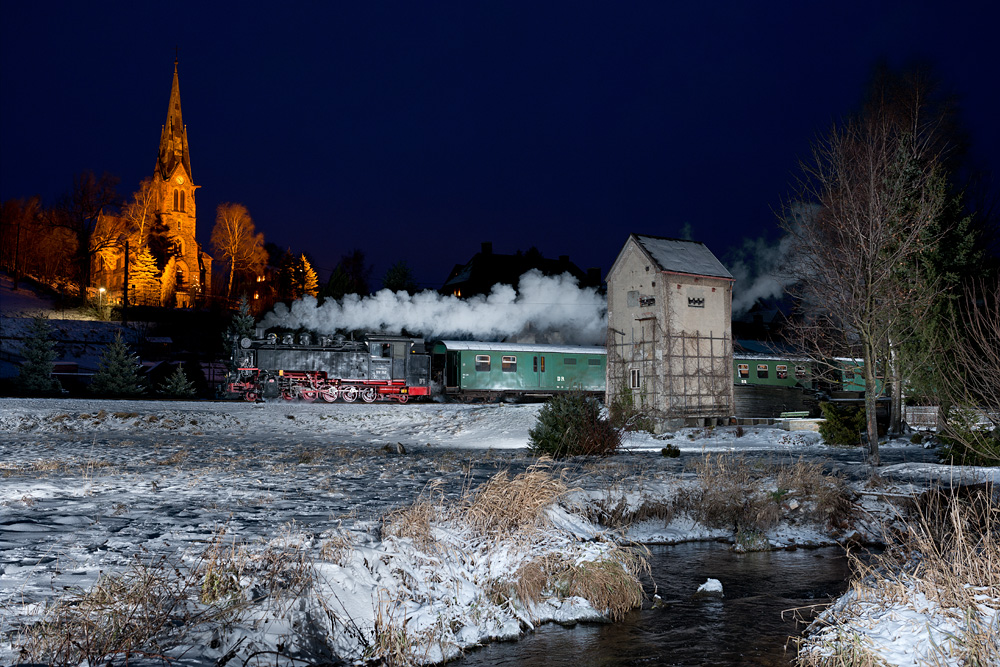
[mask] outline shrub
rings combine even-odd
[[[188,398],[194,396],[196,392],[193,384],[187,377],[182,364],[178,364],[174,371],[159,388],[159,393],[167,397],[180,398]]]
[[[866,414],[864,408],[845,407],[837,406],[831,403],[825,402],[820,405],[824,422],[819,425],[819,432],[827,444],[850,446],[860,445],[861,441],[861,434],[866,430]]]
[[[661,449],[661,455],[665,457],[672,458],[676,458],[680,456],[680,449],[673,445],[669,444]]]
[[[939,438],[943,445],[939,452],[940,461],[956,465],[985,466],[1000,466],[1000,429],[980,423],[980,414],[974,410],[959,408],[948,409],[946,422],[939,434]]]
[[[655,425],[654,420],[649,413],[636,404],[635,396],[632,391],[622,383],[609,405],[609,416],[611,424],[616,428],[625,431],[644,431],[653,433]]]
[[[580,394],[566,394],[554,397],[540,411],[536,425],[529,432],[529,448],[533,454],[550,456],[554,458],[581,455],[611,455],[621,446],[621,432],[601,416],[601,406],[598,401]]]

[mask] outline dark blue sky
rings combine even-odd
[[[198,237],[207,246],[219,202],[243,202],[268,241],[310,253],[324,276],[344,253],[360,246],[375,266],[374,279],[399,258],[409,261],[421,285],[438,288],[455,262],[464,262],[488,239],[499,253],[537,246],[547,257],[568,254],[578,265],[607,271],[629,232],[679,236],[685,224],[720,257],[748,237],[777,236],[774,211],[788,193],[792,173],[815,135],[855,107],[878,57],[897,67],[919,57],[931,63],[946,86],[958,94],[972,143],[970,160],[992,172],[1000,155],[997,10],[978,2],[714,3],[706,8],[663,2],[232,3],[3,3],[0,13],[0,199],[40,194],[51,204],[83,168],[117,174],[126,195],[152,172],[169,95],[175,45],[180,47],[180,85],[198,204]]]

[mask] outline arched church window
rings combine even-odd
[[[185,210],[185,192],[181,190],[180,195],[180,206],[179,210],[182,212],[186,211]]]
[[[173,192],[173,209],[174,211],[178,211],[178,202],[179,194],[176,188]]]

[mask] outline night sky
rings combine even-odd
[[[243,202],[268,241],[311,255],[323,279],[343,254],[360,247],[374,266],[374,284],[394,261],[407,260],[420,286],[438,288],[454,264],[466,262],[486,240],[501,254],[536,246],[547,258],[567,254],[580,266],[607,271],[630,232],[680,237],[686,229],[723,259],[746,238],[778,238],[775,211],[788,194],[796,165],[818,133],[857,106],[874,64],[881,57],[894,67],[922,58],[959,98],[975,167],[993,173],[1000,155],[997,10],[982,2],[735,3],[565,2],[245,3],[5,3],[0,8],[0,200],[40,194],[51,205],[82,169],[119,175],[119,192],[128,196],[152,171],[166,114],[176,47],[198,209],[198,238],[207,249],[218,203]]]

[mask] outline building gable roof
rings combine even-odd
[[[643,235],[633,234],[629,236],[646,252],[657,265],[659,270],[671,272],[728,279],[732,280],[733,276],[704,244],[700,242]]]

